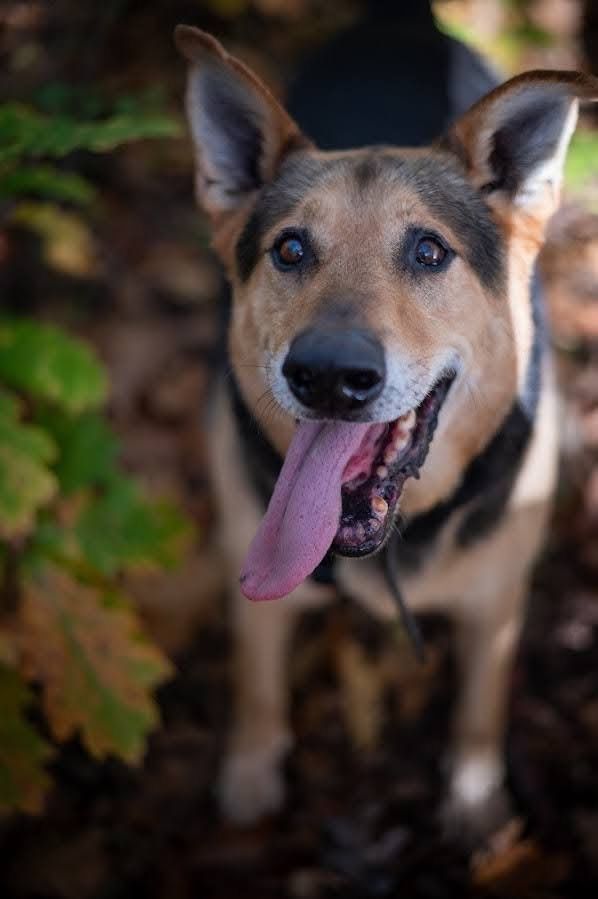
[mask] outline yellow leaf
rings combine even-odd
[[[77,277],[91,277],[97,274],[99,267],[97,249],[90,229],[81,217],[75,213],[68,212],[51,203],[22,202],[13,211],[11,217],[14,222],[25,226],[38,234],[43,242],[45,260],[47,264],[69,275]]]

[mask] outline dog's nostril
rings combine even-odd
[[[358,391],[368,391],[377,386],[381,380],[381,376],[379,372],[371,370],[350,370],[344,373],[344,385],[350,389]]]

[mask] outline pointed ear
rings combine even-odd
[[[441,144],[457,153],[477,188],[484,194],[491,205],[506,206],[525,212],[545,223],[558,206],[566,152],[577,121],[579,101],[598,100],[598,79],[573,72],[533,71],[513,78],[483,98],[455,123]]]
[[[190,62],[186,101],[188,118],[195,147],[196,167],[196,191],[198,200],[217,223],[226,214],[239,208],[253,192],[272,179],[286,153],[310,145],[296,125],[259,79],[241,62],[228,54],[214,37],[191,26],[179,25],[175,30],[175,41],[180,53]]]

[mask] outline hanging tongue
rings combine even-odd
[[[358,451],[372,425],[341,422],[302,421],[298,424],[265,515],[251,544],[241,575],[241,590],[251,600],[277,599],[288,594],[312,573],[325,556],[332,543],[338,528],[341,511],[341,488],[348,464]]]

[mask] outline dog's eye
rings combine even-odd
[[[271,251],[273,260],[276,266],[282,270],[288,270],[299,265],[304,259],[306,252],[304,241],[300,235],[287,233],[278,239]]]
[[[444,261],[447,255],[447,249],[438,241],[431,237],[424,237],[417,243],[415,254],[416,261],[423,266],[435,267],[441,265]]]

